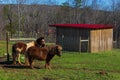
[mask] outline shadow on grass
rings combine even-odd
[[[5,57],[0,57],[0,66],[7,65],[13,64],[12,63],[12,61],[7,61],[7,58]]]
[[[15,65],[13,64],[9,65],[5,65],[2,67],[6,68],[15,69],[31,69],[29,66],[16,64]],[[39,67],[35,67],[32,69],[42,69]]]
[[[12,61],[7,61],[6,57],[0,57],[0,66],[4,68],[15,69],[32,69],[30,67],[23,64],[23,65],[18,64],[18,61],[17,64],[13,64]],[[42,69],[39,67],[34,67],[34,69]]]
[[[16,69],[42,69],[39,67],[30,68],[29,66],[22,66],[13,65],[9,66],[4,66],[5,68]]]

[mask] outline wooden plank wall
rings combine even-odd
[[[90,52],[94,53],[95,52],[106,51],[111,50],[113,46],[113,41],[112,43],[113,39],[113,29],[93,29],[95,30],[91,30],[90,33]]]
[[[88,48],[91,53],[99,52],[102,51],[106,51],[111,50],[113,46],[113,41],[112,43],[113,39],[113,29],[91,29],[89,34],[89,30],[85,30],[81,29],[80,31],[80,29],[68,28],[70,29],[66,28],[57,28],[57,37],[56,35],[57,39],[56,42],[57,44],[61,44],[63,46],[63,50],[68,51],[81,51],[81,49],[85,49],[83,48],[89,46]],[[82,42],[82,40],[88,40],[89,44],[88,42],[88,45],[80,46],[81,45],[80,42],[80,37]]]

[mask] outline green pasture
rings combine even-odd
[[[0,80],[120,80],[120,50],[116,49],[114,50],[105,52],[97,53],[87,53],[71,52],[67,52],[63,51],[63,53],[61,57],[55,56],[51,61],[52,70],[44,69],[44,62],[41,62],[36,60],[34,63],[35,68],[33,69],[28,68],[30,67],[20,67],[22,66],[14,67],[0,66]],[[5,52],[6,51],[5,49],[6,45],[4,41],[0,41],[0,56],[2,56]],[[11,48],[12,43],[10,43],[9,48],[9,52]],[[105,74],[100,73],[102,72],[105,72]],[[25,58],[21,58],[22,61],[23,60]]]

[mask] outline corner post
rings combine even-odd
[[[9,41],[8,36],[8,32],[6,32],[6,49],[7,57],[7,61],[9,61],[9,57],[10,57],[8,50],[8,43]]]

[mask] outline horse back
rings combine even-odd
[[[27,53],[29,58],[34,58],[40,60],[45,60],[47,56],[48,52],[47,48],[40,48],[35,46],[31,46],[33,47],[28,48]]]
[[[26,44],[22,42],[17,42],[19,43],[13,44],[12,49],[13,54],[14,53],[19,52],[20,53],[24,53],[26,50],[27,45]]]

